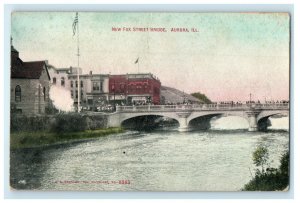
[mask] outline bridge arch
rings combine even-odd
[[[127,114],[123,114],[121,117],[120,122],[123,122],[125,120],[136,117],[141,116],[150,116],[148,115],[157,116],[166,117],[171,118],[178,121],[178,116],[177,118],[176,114],[172,113],[168,113],[152,112],[144,112],[142,113]]]
[[[215,117],[222,116],[222,114],[220,113],[218,114],[214,113],[211,113],[207,114],[195,116],[191,116],[193,117],[190,119],[188,119],[187,126],[190,128],[199,129],[206,130],[204,129],[209,129],[211,127],[210,123],[211,119]]]
[[[272,125],[271,121],[268,119],[273,116],[277,116],[278,114],[278,116],[287,117],[289,113],[288,112],[276,111],[263,111],[258,115],[257,119],[258,129],[263,131],[267,130],[268,127]]]
[[[278,111],[262,111],[257,117],[257,121],[259,122],[260,120],[274,116],[279,115],[283,117],[287,117],[289,116],[289,112],[287,111],[288,112]]]
[[[178,116],[177,118],[175,114],[175,116],[171,114],[160,113],[156,113],[154,112],[152,113],[147,112],[143,113],[138,113],[134,115],[130,115],[122,116],[120,119],[120,126],[126,125],[124,126],[130,126],[130,122],[137,122],[134,128],[137,129],[151,129],[155,127],[155,123],[157,119],[165,117],[166,118],[174,120],[175,122],[179,124]]]
[[[239,111],[234,112],[224,111],[220,111],[218,112],[195,112],[190,115],[187,121],[188,121],[188,123],[191,121],[200,117],[208,117],[212,118],[218,116],[236,116],[241,117],[247,120],[248,120],[248,116],[243,112],[237,112]]]
[[[211,126],[210,122],[212,118],[217,117],[226,117],[230,116],[243,118],[244,119],[248,122],[249,122],[249,119],[247,115],[243,112],[233,112],[225,111],[222,111],[218,112],[204,112],[199,114],[198,112],[191,115],[188,119],[188,126],[191,127],[195,128],[207,129],[211,127]]]

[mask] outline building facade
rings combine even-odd
[[[78,96],[80,101],[80,106],[85,110],[105,110],[107,107],[115,105],[154,104],[160,104],[160,90],[161,84],[158,78],[149,73],[141,74],[124,74],[120,75],[98,74],[93,74],[91,70],[88,74],[82,74],[81,69],[72,68],[72,67],[64,69],[57,69],[51,66],[49,72],[52,79],[51,84],[68,89],[74,102],[74,107],[77,108],[78,104]],[[79,83],[77,76],[77,70],[79,74]],[[81,95],[78,95],[78,88],[80,89],[79,94]]]
[[[70,85],[71,96],[74,100],[74,104],[77,104],[78,96],[78,88],[80,88],[80,106],[85,109],[88,110],[94,110],[98,107],[103,106],[108,104],[108,99],[109,101],[108,94],[109,92],[108,87],[108,83],[109,79],[108,75],[102,74],[93,74],[90,70],[90,74],[83,74],[79,76],[79,83],[78,85],[77,75],[69,75],[68,78]]]
[[[48,69],[51,79],[51,85],[54,85],[58,87],[65,88],[69,90],[70,90],[70,85],[69,76],[72,75],[76,75],[77,77],[77,73],[78,71],[80,76],[82,73],[82,69],[80,68],[71,67],[67,68],[55,68],[54,66],[50,65],[48,65]]]
[[[37,61],[23,62],[19,57],[19,52],[11,45],[11,96],[10,100],[12,113],[18,113],[28,115],[45,114],[48,106],[49,108],[49,95],[50,81],[50,77],[47,66],[47,61]]]
[[[116,75],[109,75],[109,100],[116,104],[132,105],[151,104],[160,104],[160,91],[161,83],[157,77],[150,73],[140,73],[136,74]]]

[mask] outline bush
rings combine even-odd
[[[101,128],[105,128],[107,125],[107,117],[105,116],[101,116],[97,115],[96,117],[95,115],[93,116],[91,115],[86,117],[87,127],[86,125],[86,130],[93,130]]]
[[[25,131],[44,131],[48,129],[48,127],[47,125],[49,121],[49,117],[43,116],[28,116],[12,114],[11,113],[10,128],[12,132]]]
[[[243,190],[246,191],[267,191],[284,190],[289,184],[289,152],[287,151],[281,156],[280,166],[278,169],[274,168],[267,168],[265,171],[264,169],[260,170],[256,169],[255,177],[248,183],[244,186]],[[261,151],[262,150],[258,148],[254,153],[258,154],[257,151]]]
[[[79,114],[58,114],[56,117],[56,122],[52,124],[50,131],[53,132],[57,133],[68,132],[73,132],[84,131],[86,128],[87,124],[86,119],[83,115]]]
[[[48,132],[58,133],[67,132],[75,132],[87,130],[92,130],[102,128],[106,128],[107,124],[107,116],[103,115],[88,115],[73,113],[66,113],[68,114],[63,113],[63,114],[50,115],[36,116],[27,116],[23,115],[11,114],[11,118],[10,122],[11,132],[37,132],[35,131]]]

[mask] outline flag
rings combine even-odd
[[[138,57],[135,62],[135,64],[139,62],[139,57]]]
[[[76,28],[78,21],[78,12],[76,12],[76,15],[72,26],[73,28],[73,36],[74,36],[76,32]]]

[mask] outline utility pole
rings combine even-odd
[[[79,19],[78,12],[76,12],[76,14],[72,27],[73,25],[73,36],[77,33],[77,85],[78,83],[77,88],[78,88],[77,91],[78,96],[77,97],[77,109],[79,113],[80,111],[80,90],[79,73],[79,58],[80,54],[79,47]]]
[[[77,73],[78,89],[78,112],[80,112],[80,97],[81,99],[80,88],[81,88],[79,78],[79,59],[80,55],[79,46],[79,21],[78,19],[77,28],[77,57],[78,55],[77,60],[78,58],[77,63]],[[78,17],[78,12],[77,15]]]

